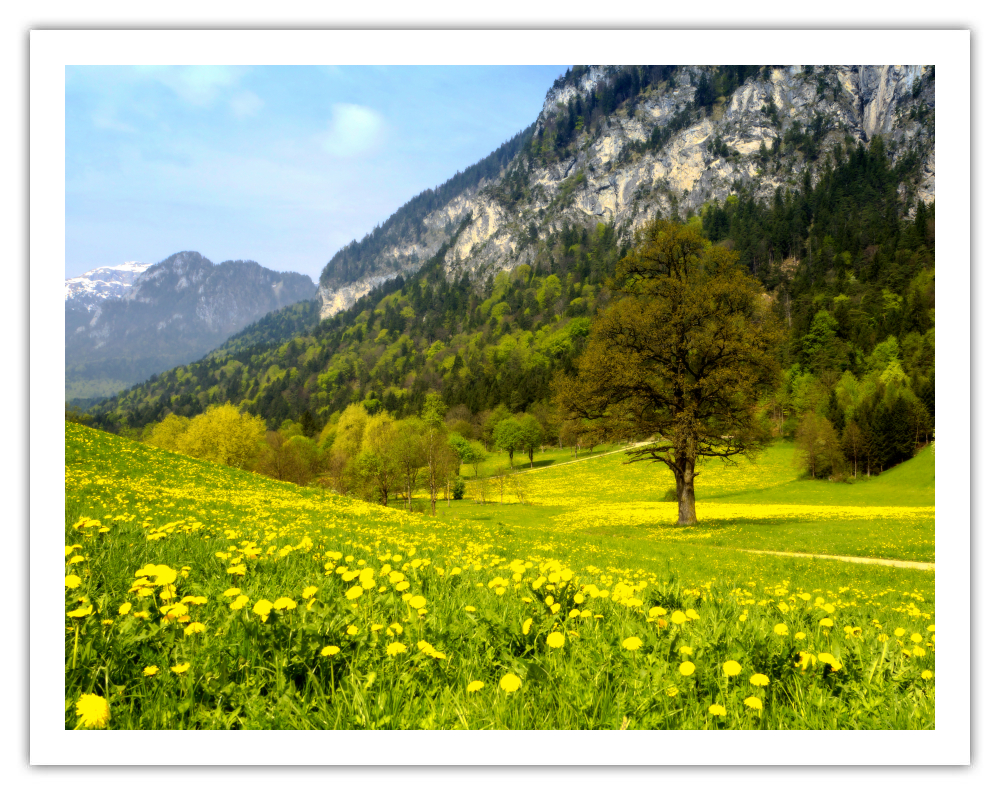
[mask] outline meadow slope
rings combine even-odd
[[[930,556],[933,552],[933,498],[866,505],[862,495],[847,501],[788,477],[780,446],[748,482],[704,472],[698,512],[739,511],[704,521],[687,536],[669,531],[669,513],[640,521],[662,495],[662,479],[645,483],[639,465],[622,468],[615,455],[530,476],[536,505],[476,505],[467,500],[443,506],[436,519],[298,487],[161,451],[74,424],[66,424],[66,725],[151,728],[918,728],[934,726],[934,573],[752,555],[718,547],[721,536],[746,542],[749,528],[766,540],[784,523],[818,526],[814,546],[850,546],[837,523],[852,523],[874,538],[879,515],[893,532],[911,522],[930,522]],[[768,509],[749,517],[747,506],[804,505],[798,513]],[[780,502],[778,489],[804,489],[801,503]],[[600,504],[615,515],[612,522],[588,520]],[[610,482],[614,465],[630,474],[621,486]],[[567,481],[602,477],[608,489]],[[91,710],[95,696],[107,701],[108,713]],[[879,491],[880,480],[845,489]],[[926,469],[926,451],[912,463]]]

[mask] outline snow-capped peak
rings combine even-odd
[[[132,261],[120,264],[95,268],[77,277],[65,279],[65,301],[76,300],[90,310],[109,298],[123,297],[138,279],[153,264]]]

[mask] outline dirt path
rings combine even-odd
[[[933,562],[908,561],[848,556],[807,553],[742,549],[737,551],[759,554],[824,559],[873,565],[879,565],[904,568],[912,568],[932,571],[936,568]]]
[[[601,457],[618,454],[634,448],[644,446],[651,442],[641,442],[613,451],[592,455],[555,464],[551,464],[537,469],[531,468],[524,470],[518,469],[516,474],[528,474],[545,471],[560,466],[585,462]]]

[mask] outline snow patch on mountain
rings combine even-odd
[[[75,301],[88,310],[92,310],[105,300],[125,296],[152,264],[132,261],[117,265],[95,268],[77,277],[65,279],[65,302]]]

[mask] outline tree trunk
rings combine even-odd
[[[678,497],[678,526],[684,526],[697,525],[693,476],[694,476],[694,468],[693,463],[685,469],[683,475],[679,480]]]

